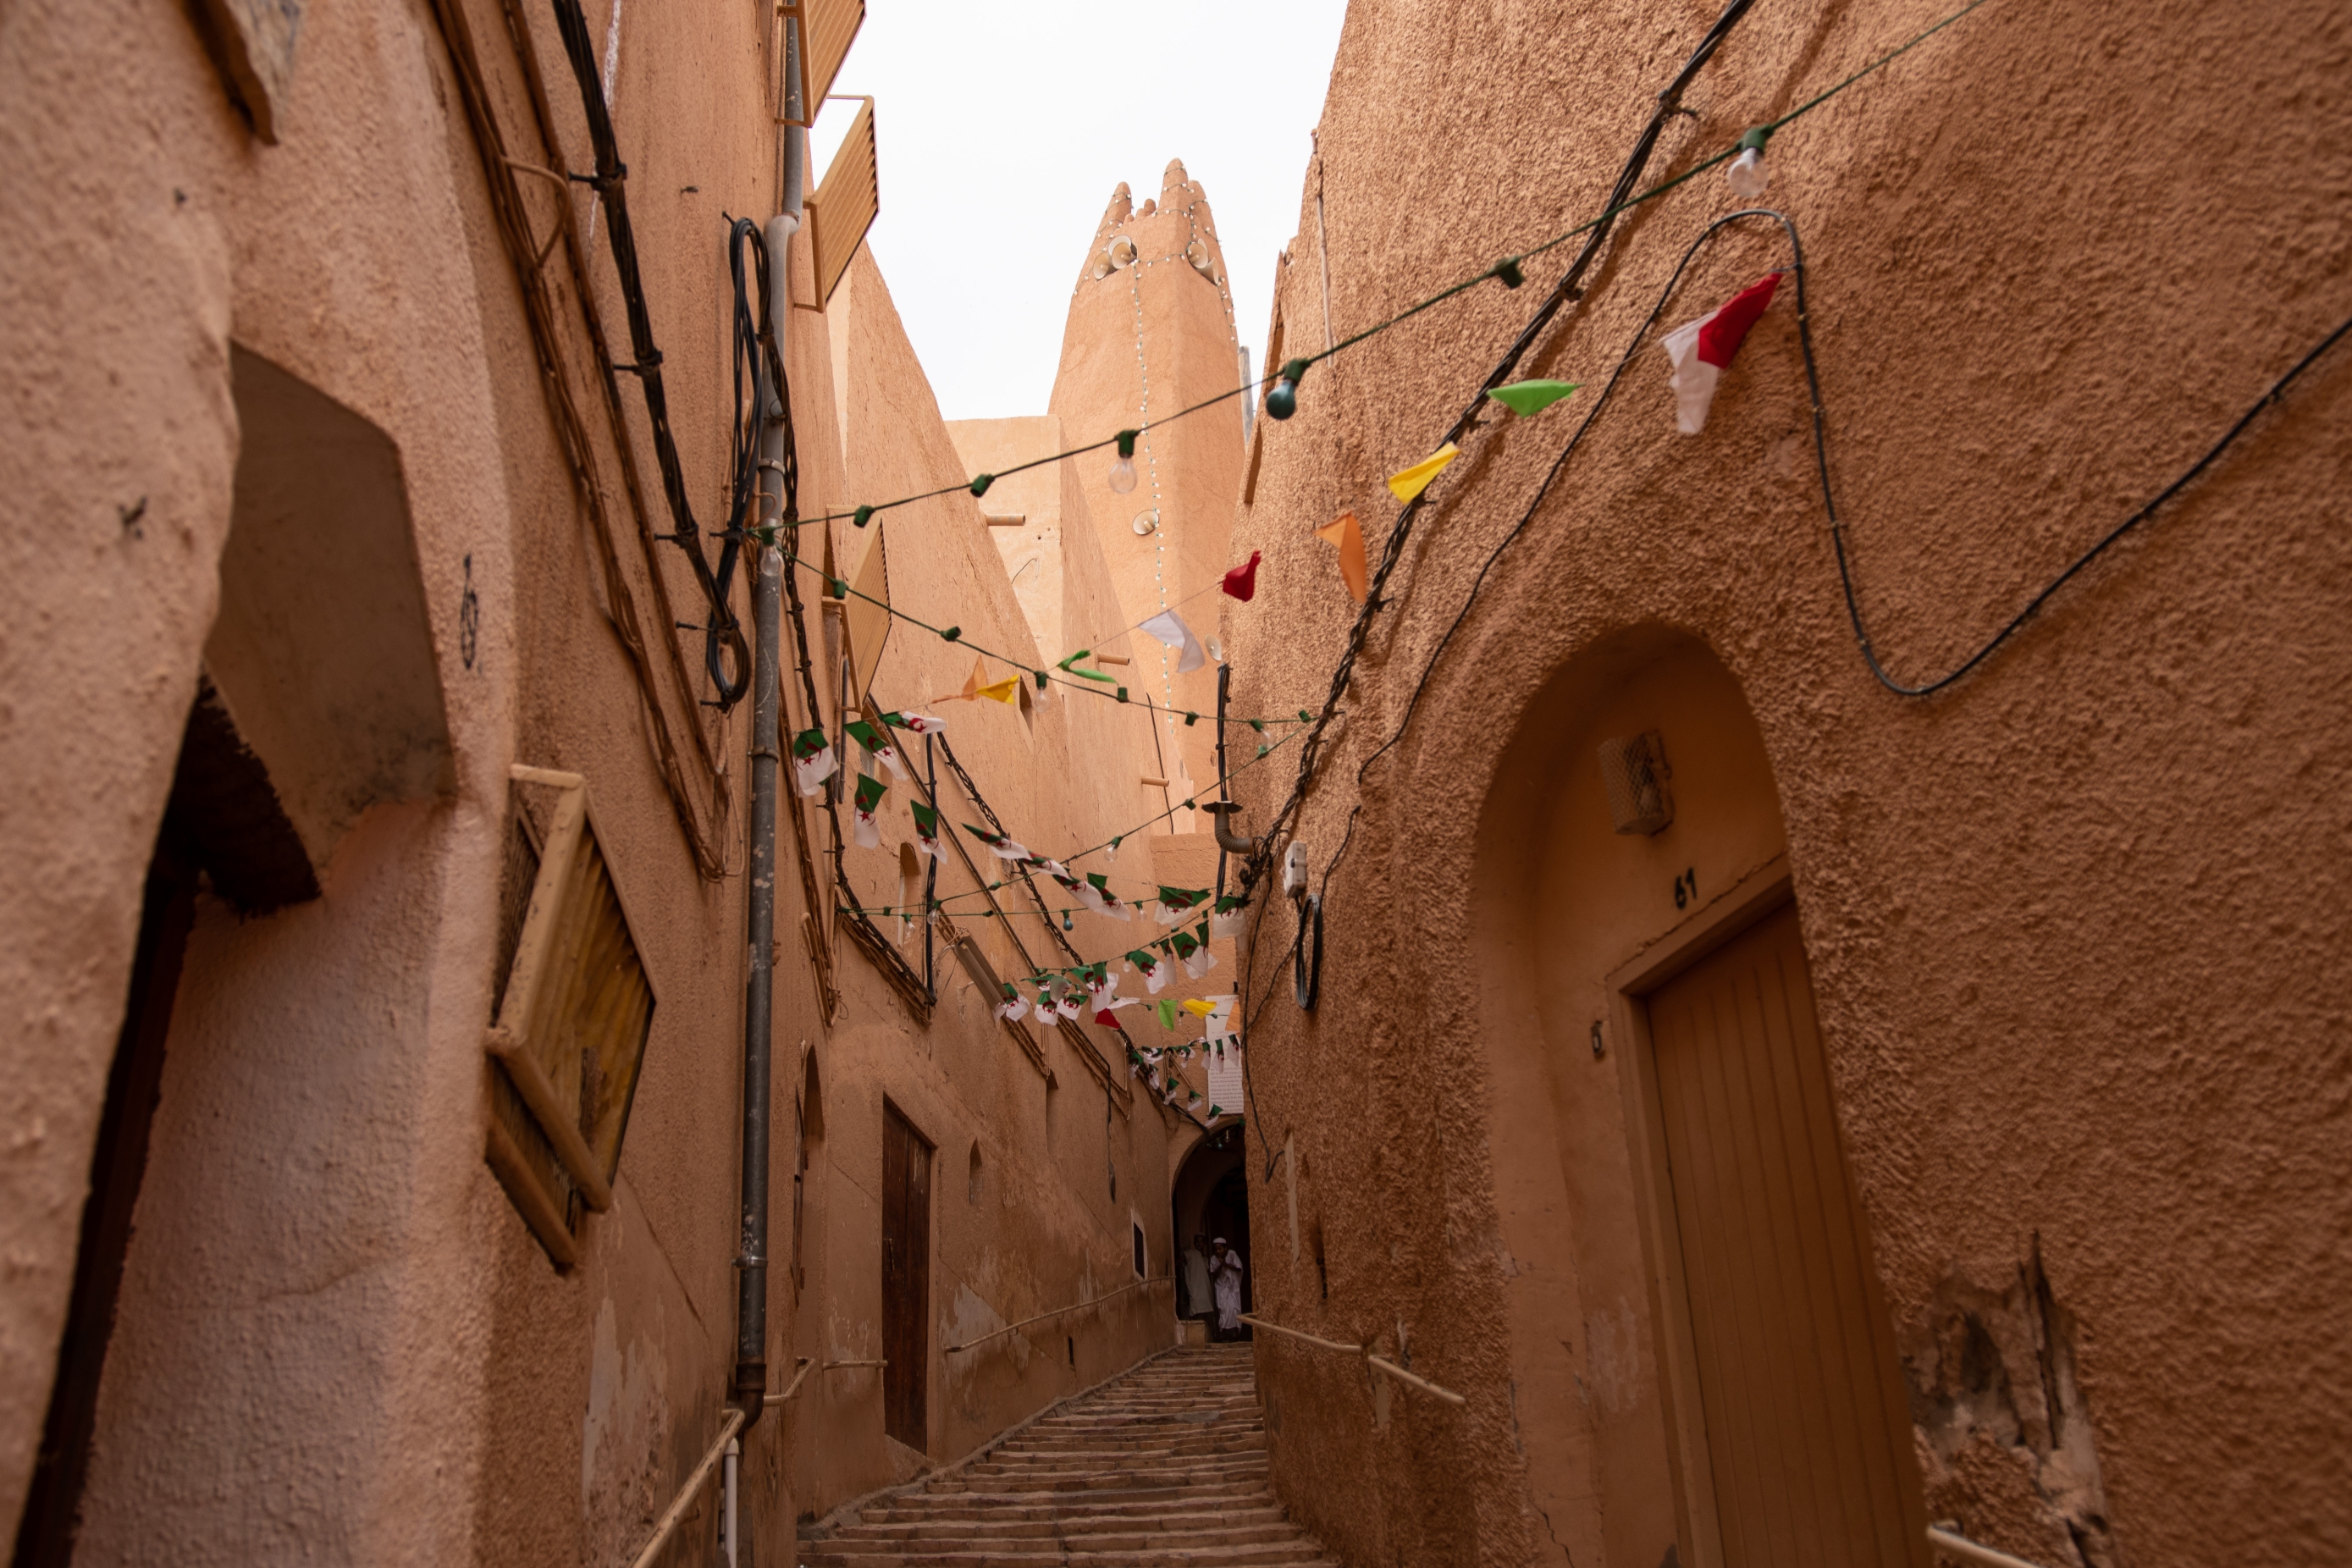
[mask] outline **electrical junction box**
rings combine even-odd
[[[1286,847],[1283,868],[1283,889],[1286,895],[1295,895],[1305,891],[1307,886],[1308,877],[1307,847],[1303,843],[1294,842]]]

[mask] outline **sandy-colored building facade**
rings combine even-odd
[[[853,521],[854,507],[964,482],[965,468],[859,234],[856,167],[773,255],[798,516],[783,645],[783,731],[828,735],[837,774],[804,796],[786,759],[775,876],[764,1394],[735,1387],[743,1197],[751,702],[724,700],[747,668],[707,627],[751,625],[757,538],[715,595],[673,535],[688,527],[714,574],[729,535],[745,392],[728,217],[788,210],[790,26],[837,63],[861,7],[425,0],[394,6],[16,3],[0,13],[7,405],[0,458],[8,552],[0,926],[0,1512],[25,1562],[628,1563],[683,1496],[667,1563],[714,1560],[722,1486],[688,1484],[740,1408],[739,1561],[788,1562],[795,1524],[939,1464],[1170,1343],[1178,1288],[1170,1187],[1206,1127],[1184,1094],[1151,1093],[1125,1052],[1165,1032],[1006,1022],[987,983],[1118,953],[1133,928],[1032,899],[963,828],[996,821],[1047,856],[1126,839],[1113,867],[1125,897],[1213,876],[1214,847],[1169,813],[1153,709],[1023,677],[1016,702],[966,700],[966,682],[1051,665],[986,519],[1003,500],[954,494]],[[530,951],[604,1032],[527,1086],[507,993]],[[1118,564],[1081,528],[1056,551],[1053,616],[1127,649]],[[888,711],[945,718],[944,734],[898,732],[908,778],[882,767],[843,728]],[[1223,557],[1231,483],[1202,483],[1202,559]],[[935,799],[950,840],[935,862],[919,853],[908,797]],[[888,783],[873,847],[852,829],[856,780]],[[598,922],[533,946],[548,863],[550,907]],[[613,252],[623,202],[637,274],[629,288]],[[674,455],[647,414],[656,363]]]
[[[1289,421],[1257,418],[1232,553],[1266,552],[1257,601],[1223,610],[1239,704],[1343,709],[1279,848],[1300,844],[1322,921],[1319,999],[1293,1003],[1296,916],[1276,892],[1254,945],[1249,1164],[1263,1319],[1388,1358],[1467,1401],[1458,1407],[1334,1351],[1260,1331],[1259,1380],[1282,1497],[1349,1563],[1925,1563],[1931,1521],[2042,1564],[2329,1563],[2351,1552],[2347,1144],[2346,584],[2348,359],[2325,354],[2189,487],[2071,580],[1968,677],[1927,698],[1883,688],[1863,651],[1913,685],[1956,667],[2076,558],[2184,471],[2351,309],[2345,14],[2330,5],[1983,5],[1769,137],[1768,193],[1747,202],[1715,165],[1620,218],[1568,302],[1514,362],[1505,354],[1570,263],[1612,182],[1718,8],[1640,5],[1428,7],[1360,0],[1350,10],[1267,338],[1273,368],[1517,256],[1525,287],[1490,280],[1309,370]],[[1953,8],[1754,6],[1668,106],[1642,188],[1685,174],[1914,37]],[[1353,510],[1377,570],[1403,507],[1383,481],[1428,456],[1486,384],[1580,382],[1575,396],[1524,419],[1489,401],[1418,510],[1344,691],[1326,686],[1359,614],[1317,529]],[[1703,431],[1680,434],[1663,336],[1794,260],[1788,229],[1768,216],[1706,226],[1750,205],[1787,215],[1805,256],[1723,374]],[[1265,834],[1298,774],[1287,765],[1241,781],[1243,831]],[[1825,514],[1802,331],[1809,331],[1842,536]]]

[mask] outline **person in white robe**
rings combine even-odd
[[[1239,1253],[1229,1247],[1226,1238],[1217,1237],[1212,1242],[1211,1267],[1214,1301],[1219,1314],[1218,1324],[1221,1332],[1231,1335],[1241,1329],[1239,1315],[1242,1309],[1242,1289],[1243,1260]]]

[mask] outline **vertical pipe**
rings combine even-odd
[[[751,1422],[756,1420],[764,1400],[769,1159],[780,690],[779,653],[782,560],[775,544],[758,547],[754,602],[755,633],[747,936],[749,957],[746,984],[739,1311],[734,1402]]]
[[[777,812],[781,755],[779,652],[784,557],[772,532],[757,548],[754,585],[753,719],[750,750],[751,797],[749,853],[740,1233],[737,1353],[731,1401],[744,1414],[747,1431],[764,1409]],[[762,303],[781,365],[790,315],[789,241],[800,225],[801,183],[794,170],[804,155],[803,132],[786,130],[785,213],[771,220],[765,230],[770,298]],[[789,415],[785,388],[773,384],[764,362],[760,365],[754,398],[763,419],[761,445],[760,524],[770,531],[784,518],[783,460]],[[797,59],[797,31],[787,28],[788,81]]]
[[[939,858],[935,855],[927,857],[924,889],[925,985],[936,1005],[938,994],[935,971],[933,920]],[[936,782],[936,759],[931,735],[927,732],[924,737],[927,794],[934,810],[939,797]]]
[[[730,1438],[724,1456],[723,1468],[721,1523],[723,1561],[727,1568],[740,1568],[738,1531],[739,1479],[740,1447],[740,1439]]]

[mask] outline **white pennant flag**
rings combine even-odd
[[[1205,650],[1185,624],[1171,608],[1140,624],[1139,629],[1151,636],[1166,646],[1181,649],[1176,673],[1187,673],[1202,667],[1206,661]]]

